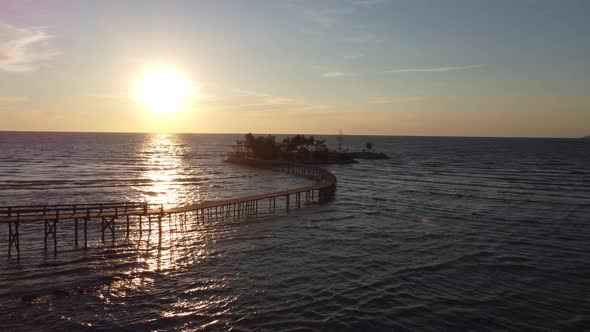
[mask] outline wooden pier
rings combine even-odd
[[[257,168],[275,170],[316,180],[316,184],[303,187],[218,201],[207,201],[170,208],[166,208],[161,204],[152,204],[145,202],[137,202],[55,205],[0,207],[0,223],[8,225],[8,256],[11,257],[13,249],[20,258],[20,225],[25,223],[44,224],[44,249],[48,249],[48,242],[52,244],[54,254],[57,253],[58,244],[57,239],[58,226],[60,222],[67,221],[74,223],[74,242],[77,247],[81,241],[84,249],[88,247],[88,224],[100,221],[101,241],[105,242],[105,233],[109,234],[114,244],[116,231],[115,224],[121,222],[125,224],[124,230],[126,239],[129,239],[131,222],[135,222],[139,226],[140,238],[143,230],[143,223],[147,222],[150,233],[153,221],[157,223],[158,228],[159,248],[162,241],[162,220],[167,217],[171,219],[173,215],[182,215],[185,221],[187,213],[193,213],[203,221],[221,218],[239,218],[258,214],[260,202],[266,202],[269,214],[277,211],[277,198],[284,197],[284,204],[282,209],[287,210],[315,203],[321,204],[331,200],[334,196],[336,189],[336,177],[326,170],[315,166],[282,161],[267,161],[252,159],[228,157],[225,162]]]

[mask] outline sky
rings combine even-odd
[[[0,0],[0,130],[15,131],[169,132],[198,133],[265,133],[348,134],[442,136],[581,137],[590,133],[590,1],[494,0],[399,1],[395,0],[217,0],[213,1],[33,0]],[[136,89],[147,71],[164,67],[190,83],[192,94],[184,99],[182,109],[155,112],[136,99]]]

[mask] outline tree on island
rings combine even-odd
[[[388,158],[385,154],[372,152],[346,152],[330,150],[326,145],[324,140],[315,138],[314,136],[296,135],[284,139],[279,143],[273,135],[261,136],[255,136],[251,133],[247,133],[244,140],[238,140],[230,157],[241,158],[250,158],[268,160],[287,160],[299,162],[318,163],[345,163],[356,162],[353,158],[372,159],[384,159]],[[371,150],[373,149],[373,143],[367,142],[366,147]]]
[[[294,136],[283,139],[281,147],[284,152],[294,151],[303,152],[308,151],[320,151],[326,149],[325,140],[321,140],[317,139],[313,136],[306,137],[305,135],[296,135]]]
[[[260,159],[289,159],[296,160],[301,159],[305,160],[317,158],[323,158],[329,151],[325,144],[325,140],[317,139],[313,136],[297,135],[283,139],[282,142],[277,142],[275,137],[271,135],[263,136],[255,136],[251,133],[247,133],[244,140],[238,140],[234,153]]]
[[[255,157],[262,159],[277,159],[279,155],[280,150],[276,142],[275,137],[271,135],[263,136],[258,136],[256,137],[250,133],[245,136],[244,144],[247,151],[250,151],[253,155]]]

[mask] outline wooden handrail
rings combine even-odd
[[[13,222],[15,212],[21,219],[30,221],[63,218],[67,219],[82,218],[89,218],[93,216],[114,216],[140,214],[165,214],[187,212],[201,209],[264,199],[281,196],[286,196],[306,191],[319,191],[324,200],[332,198],[336,188],[336,177],[328,171],[316,166],[285,161],[270,161],[241,158],[228,158],[226,162],[266,169],[273,169],[285,172],[313,178],[318,182],[314,185],[287,190],[212,202],[204,202],[185,205],[168,209],[164,209],[164,204],[158,204],[143,202],[100,203],[70,204],[63,204],[36,206],[27,205],[4,207],[0,207],[0,223]]]

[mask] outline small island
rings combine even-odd
[[[358,152],[348,152],[336,151],[328,148],[323,139],[318,139],[313,136],[297,135],[283,139],[280,143],[276,139],[274,135],[260,136],[255,136],[250,133],[245,135],[244,140],[238,140],[233,147],[233,151],[229,155],[230,158],[249,158],[265,160],[282,160],[308,164],[340,164],[357,163],[356,159],[389,159],[389,157],[383,153],[373,151],[374,145],[370,142],[366,142],[366,150]]]

